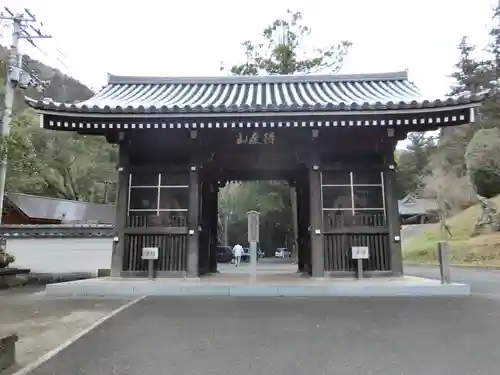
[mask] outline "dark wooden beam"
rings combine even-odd
[[[134,228],[125,228],[123,232],[127,235],[164,235],[168,234],[173,235],[180,235],[188,233],[188,227],[138,227]]]
[[[210,236],[209,269],[211,273],[217,272],[217,257],[218,235],[218,195],[219,189],[216,182],[212,182],[210,185]]]
[[[312,137],[310,144],[309,183],[310,209],[311,239],[311,256],[312,270],[311,275],[314,277],[324,277],[324,244],[322,220],[322,200],[321,183],[320,156],[317,152],[316,144],[317,138]]]
[[[127,225],[128,203],[129,181],[129,144],[127,139],[122,139],[119,146],[118,164],[117,168],[118,172],[117,195],[116,202],[115,236],[117,240],[116,242],[114,238],[111,266],[111,276],[119,277],[123,269],[123,263],[125,252],[129,250],[125,248],[125,229]]]
[[[189,174],[188,223],[189,230],[187,244],[187,277],[191,277],[194,278],[199,276],[199,244],[199,232],[200,192],[201,188],[200,179],[200,172],[202,165],[203,152],[200,149],[200,141],[199,137],[191,138],[191,149],[192,151],[190,159]]]
[[[384,187],[387,223],[389,234],[389,248],[391,263],[391,269],[394,276],[403,276],[402,246],[401,245],[401,232],[399,212],[398,201],[396,186],[396,167],[394,157],[394,153],[395,141],[389,141],[385,143],[384,166],[383,177],[384,175]]]
[[[187,255],[187,277],[199,277],[199,231],[198,229],[199,225],[198,221],[199,201],[199,190],[200,188],[198,175],[199,173],[197,164],[193,163],[190,167],[189,176],[189,191],[188,224],[189,232],[188,232]]]
[[[201,214],[201,225],[202,231],[200,232],[199,243],[199,265],[200,275],[208,273],[210,270],[210,227],[211,223],[210,222],[211,218],[210,213],[210,185],[203,181],[201,184],[201,208],[200,206]]]
[[[113,144],[119,144],[120,141],[119,138],[118,132],[109,132],[105,134],[105,137],[108,143]]]
[[[308,235],[309,217],[308,212],[304,209],[306,209],[307,192],[304,188],[304,180],[299,180],[297,184],[297,207],[298,241],[298,269],[301,273],[307,271],[306,269],[307,257],[309,245],[308,240]]]
[[[364,234],[383,234],[388,233],[388,228],[381,227],[359,226],[353,226],[349,227],[333,228],[324,231],[324,234]]]
[[[186,173],[187,163],[183,163],[169,164],[164,161],[161,164],[158,160],[158,164],[138,165],[130,165],[129,168],[130,173],[146,173],[144,174],[153,173],[163,173],[167,174],[176,173]]]

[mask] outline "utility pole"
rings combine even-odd
[[[0,134],[2,145],[2,155],[0,155],[0,224],[2,223],[3,205],[7,167],[7,144],[10,131],[10,123],[12,116],[12,111],[14,103],[15,88],[24,89],[32,87],[41,92],[49,85],[48,82],[42,81],[34,72],[28,73],[23,71],[22,62],[23,55],[19,51],[19,43],[21,39],[25,39],[31,44],[36,47],[33,39],[40,38],[48,38],[52,37],[48,35],[43,35],[41,31],[32,25],[36,22],[36,17],[26,8],[23,13],[12,13],[9,8],[5,7],[5,13],[0,11],[0,20],[11,22],[13,27],[12,36],[12,40],[6,65],[5,86],[4,84],[5,95],[2,121],[0,124]]]

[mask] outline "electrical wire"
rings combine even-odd
[[[43,38],[51,38],[51,36],[44,34],[41,29],[44,26],[42,22],[37,21],[35,14],[30,11],[29,9],[25,8],[22,16],[21,27],[21,39],[26,40],[29,44],[46,58],[51,61],[55,62],[66,70],[71,71],[70,67],[68,65],[68,56],[57,47],[57,45],[52,44],[49,52],[45,47],[43,49],[36,43],[34,39]],[[5,6],[6,16],[6,20],[0,19],[0,39],[3,37],[2,32],[2,28],[9,25],[8,20],[12,20],[15,14],[6,7]],[[30,71],[30,63],[33,59],[23,58],[23,67],[26,71]],[[36,71],[32,73],[36,75]]]

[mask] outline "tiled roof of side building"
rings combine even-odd
[[[6,200],[19,208],[28,217],[34,219],[43,219],[60,220],[64,223],[73,222],[90,222],[112,224],[115,222],[115,206],[111,205],[61,199],[18,193],[7,192],[5,196]]]
[[[399,211],[400,215],[415,215],[429,213],[438,210],[438,206],[435,199],[423,198],[408,199],[406,197],[398,202]]]
[[[466,95],[461,97],[430,101],[423,99],[417,87],[409,80],[406,72],[391,73],[352,75],[251,76],[210,77],[178,77],[174,78],[146,77],[109,76],[108,84],[92,98],[78,103],[57,103],[47,99],[38,101],[27,99],[28,104],[34,108],[42,111],[67,112],[83,115],[87,113],[118,115],[123,114],[160,114],[233,113],[237,114],[265,112],[366,111],[407,110],[479,104],[485,95]]]

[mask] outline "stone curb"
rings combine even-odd
[[[0,284],[0,288],[20,287],[28,285],[46,285],[67,282],[82,280],[93,278],[97,277],[91,273],[63,273],[59,274],[45,273],[31,273],[26,275],[17,275],[12,277],[9,282],[4,284]]]
[[[81,273],[72,273],[50,274],[39,274],[33,273],[29,274],[26,278],[26,283],[30,285],[44,285],[72,281],[82,280],[96,277],[91,273],[87,273],[83,272]]]
[[[169,285],[153,282],[130,283],[122,284],[118,282],[112,283],[105,282],[93,283],[70,282],[70,283],[51,284],[46,286],[46,295],[50,297],[123,297],[155,296],[200,297],[322,297],[364,297],[437,296],[471,296],[470,285],[457,283],[447,284],[437,284],[427,285],[423,284],[409,285],[359,285],[343,283],[336,285],[318,285],[314,286],[300,285],[238,285],[234,284],[202,285],[194,285],[190,286],[183,284]]]
[[[469,265],[465,264],[450,264],[451,267],[462,268],[480,269],[489,270],[500,270],[500,266],[477,265],[473,265],[473,264]],[[404,263],[404,265],[411,266],[428,266],[426,267],[432,266],[439,267],[438,263]]]

